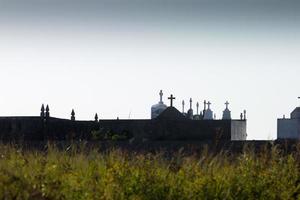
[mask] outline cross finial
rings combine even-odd
[[[210,109],[211,102],[209,100],[207,104],[208,105],[208,109]]]
[[[50,117],[50,110],[48,104],[46,107],[46,115],[45,113],[47,119],[48,118]]]
[[[45,117],[45,108],[43,103],[41,109],[41,114],[40,115],[42,118]]]
[[[163,95],[163,91],[161,89],[159,94],[160,96],[160,103],[164,102],[162,101]]]
[[[190,109],[192,109],[192,101],[193,101],[191,97],[190,99]]]
[[[185,109],[185,101],[183,99],[182,104],[182,113],[184,113]]]
[[[226,109],[228,109],[229,102],[227,100],[225,104],[226,105]]]
[[[71,116],[71,120],[74,121],[75,121],[75,113],[74,109],[72,109]]]
[[[170,107],[173,107],[173,100],[177,99],[173,96],[173,94],[171,94],[171,95],[168,99],[170,100]]]

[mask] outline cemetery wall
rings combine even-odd
[[[151,141],[164,140],[215,140],[231,141],[232,133],[233,130],[235,135],[241,134],[242,136],[246,131],[246,121],[241,121],[237,122],[229,120],[146,120],[100,120],[99,122],[93,121],[73,121],[64,119],[52,118],[44,119],[40,117],[0,117],[0,140],[36,140],[40,141],[45,140],[95,140],[94,133],[102,135],[104,134],[117,135],[126,135],[126,139],[130,139],[134,138],[137,141],[142,141],[147,140]]]

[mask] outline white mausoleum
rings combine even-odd
[[[152,106],[151,109],[151,119],[155,119],[156,118],[166,109],[167,109],[167,106],[164,104],[163,99],[163,94],[162,89],[159,94],[160,95],[160,99],[159,103]]]

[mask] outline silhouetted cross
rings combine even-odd
[[[170,101],[170,107],[173,107],[173,100],[177,99],[172,95],[168,98]]]
[[[226,106],[226,108],[228,108],[229,102],[227,100],[225,104]]]
[[[210,109],[211,102],[209,100],[207,104],[208,105],[208,109]]]

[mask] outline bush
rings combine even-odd
[[[0,145],[0,199],[111,199],[131,199],[160,200],[165,199],[176,200],[184,199],[189,200],[200,199],[299,199],[300,186],[299,163],[297,159],[299,155],[294,154],[284,155],[274,146],[271,151],[258,154],[246,149],[242,154],[234,156],[223,153],[212,155],[204,151],[201,155],[185,156],[180,153],[176,154],[172,157],[167,157],[162,154],[148,154],[126,153],[119,150],[114,150],[104,153],[98,153],[96,149],[88,150],[73,148],[69,148],[65,151],[50,147],[46,151],[24,150],[10,145]]]

